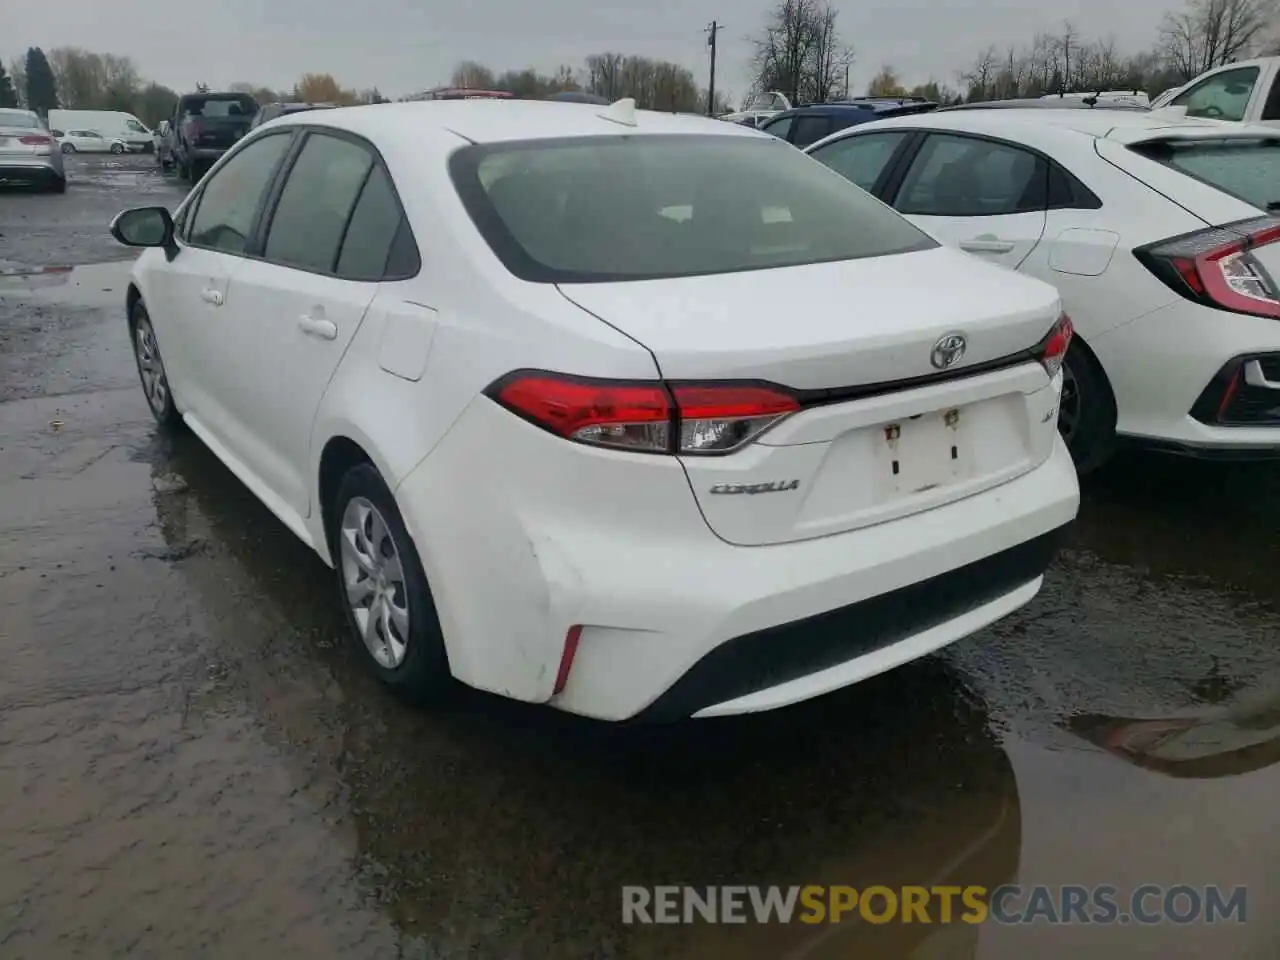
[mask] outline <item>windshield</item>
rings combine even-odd
[[[535,282],[597,282],[705,275],[871,257],[935,247],[936,243],[898,214],[789,145],[770,138],[707,135],[623,136],[520,142],[466,147],[453,154],[449,169],[464,204],[486,241],[514,275]]]
[[[15,128],[23,128],[40,129],[40,125],[36,117],[26,113],[20,112],[16,112],[0,111],[0,126]]]
[[[1140,144],[1133,147],[1136,152],[1187,174],[1264,210],[1275,209],[1280,203],[1280,139],[1224,139],[1211,141],[1164,141]]]

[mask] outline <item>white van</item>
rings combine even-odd
[[[53,109],[48,113],[48,125],[51,130],[64,131],[73,129],[84,130],[93,130],[109,140],[120,139],[126,143],[130,151],[151,152],[156,148],[152,131],[135,116],[127,112],[98,110]]]
[[[1156,104],[1158,115],[1171,117],[1182,116],[1236,123],[1240,122],[1280,127],[1280,55],[1235,62],[1209,70],[1173,91],[1161,95]]]

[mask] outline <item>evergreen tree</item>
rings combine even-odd
[[[0,108],[15,108],[19,106],[19,101],[11,80],[2,62],[0,65]]]
[[[55,78],[49,63],[42,49],[32,46],[26,53],[26,71],[27,93],[26,100],[28,108],[47,118],[49,110],[55,109],[59,107]]]

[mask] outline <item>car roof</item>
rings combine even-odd
[[[410,144],[425,130],[448,132],[477,144],[572,137],[672,134],[693,134],[760,138],[769,136],[752,129],[701,115],[676,114],[642,110],[634,110],[635,127],[604,118],[609,106],[591,110],[580,103],[493,99],[420,101],[365,105],[296,113],[288,118],[288,124],[326,125],[349,130],[376,141],[395,140]]]
[[[1048,110],[1036,108],[991,110],[935,111],[922,115],[887,118],[859,128],[862,133],[873,127],[879,129],[903,126],[909,127],[925,125],[931,128],[987,133],[994,135],[1030,126],[1063,128],[1098,138],[1107,137],[1123,131],[1126,138],[1157,136],[1164,133],[1217,131],[1223,136],[1232,136],[1242,131],[1256,133],[1249,125],[1198,118],[1162,116],[1159,111],[1152,112],[1112,109],[1101,105],[1087,110]]]

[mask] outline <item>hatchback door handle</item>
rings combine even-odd
[[[1005,240],[993,239],[971,239],[960,242],[959,246],[963,251],[978,253],[1007,253],[1012,251],[1015,246],[1014,242]]]
[[[223,294],[218,289],[207,288],[201,291],[201,299],[215,306],[221,306],[224,301]]]
[[[325,319],[320,319],[304,315],[298,319],[298,326],[305,334],[325,340],[335,340],[338,333],[337,325],[333,322]]]

